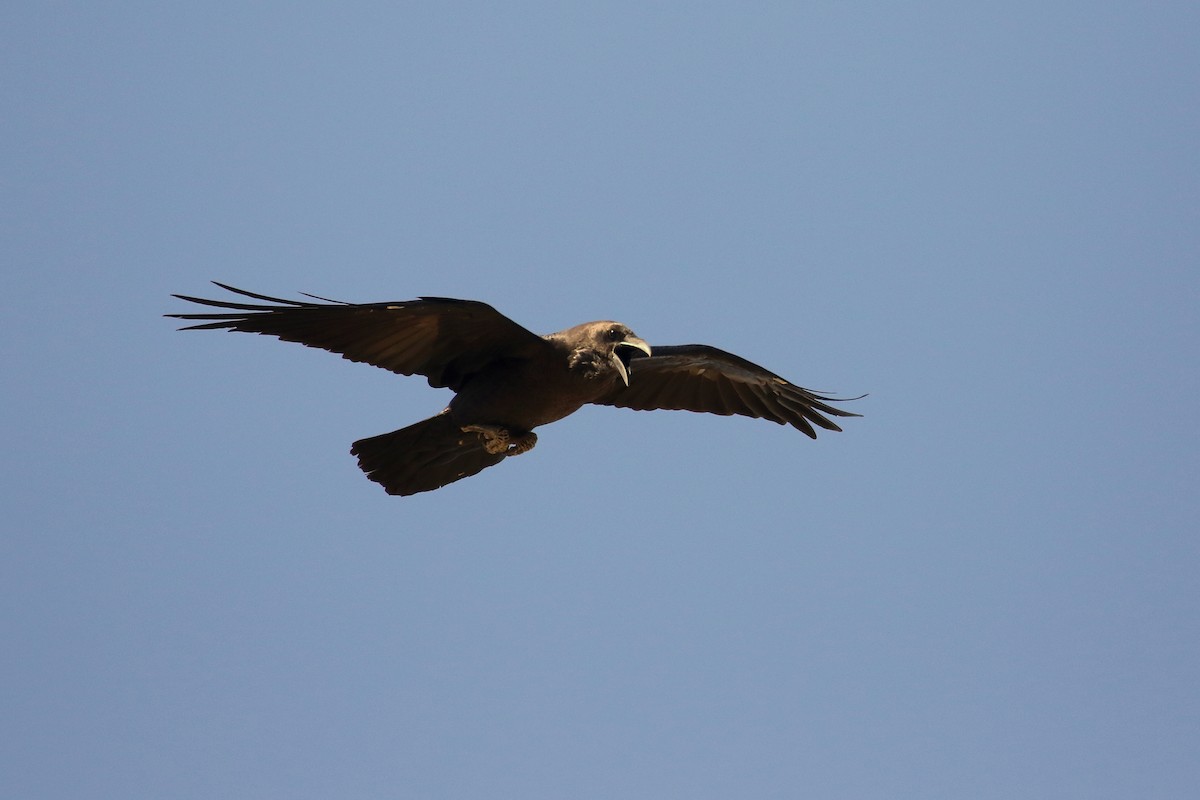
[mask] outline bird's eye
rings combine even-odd
[[[614,327],[608,330],[607,337],[610,341],[620,341],[624,339],[624,333],[620,328]]]

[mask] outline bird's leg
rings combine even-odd
[[[484,440],[484,449],[490,454],[518,455],[530,451],[535,445],[538,437],[532,431],[515,437],[510,430],[501,426],[484,424],[465,425],[460,429],[464,432],[472,432],[480,434]]]

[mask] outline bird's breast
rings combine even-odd
[[[595,401],[610,390],[615,376],[593,371],[574,369],[561,362],[553,364],[523,362],[503,369],[489,370],[476,376],[464,386],[450,404],[451,412],[464,424],[483,422],[527,430],[556,421],[572,414],[585,404]]]

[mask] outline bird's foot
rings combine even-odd
[[[521,454],[533,449],[537,441],[537,435],[532,432],[528,432],[520,436],[510,438],[510,446],[507,455],[512,456]]]
[[[532,431],[515,437],[507,428],[495,425],[480,424],[463,426],[461,431],[478,433],[483,437],[485,450],[490,454],[518,455],[530,451],[535,445],[538,437]]]

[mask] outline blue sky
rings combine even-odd
[[[1196,397],[1200,388],[1200,13],[1194,3],[1016,4],[203,4],[13,4],[0,11],[4,419],[0,740],[0,794],[7,797],[473,797],[1192,798],[1200,781],[1200,567]],[[171,293],[205,294],[210,278],[281,296],[303,291],[360,303],[437,294],[483,300],[540,333],[599,317],[620,319],[653,344],[714,343],[814,389],[870,396],[853,404],[865,416],[816,441],[764,421],[592,408],[543,430],[536,451],[432,494],[392,499],[359,474],[348,444],[438,412],[449,397],[423,383],[262,337],[173,331]]]

